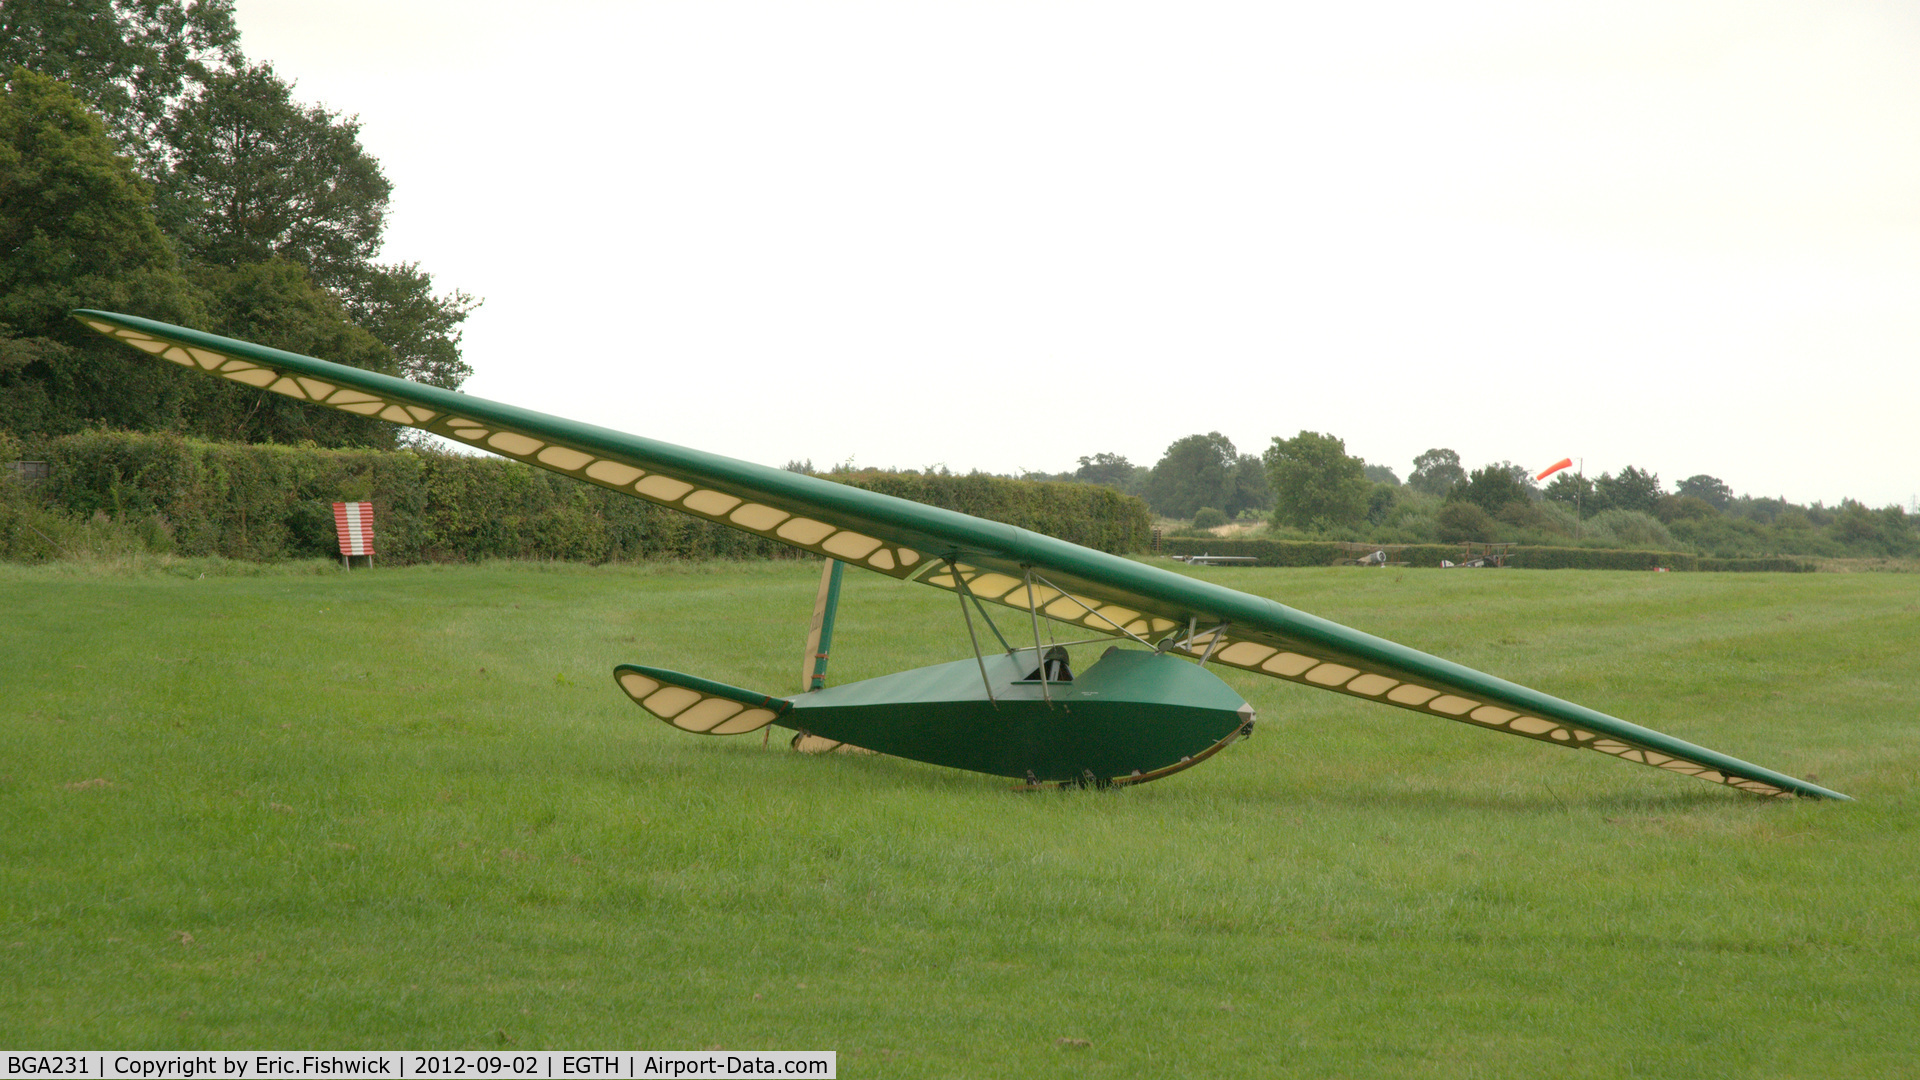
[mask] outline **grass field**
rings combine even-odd
[[[11,1048],[693,1048],[838,1050],[842,1076],[1765,1077],[1898,1077],[1920,1072],[1920,733],[1920,575],[1727,575],[1329,570],[1201,570],[1207,576],[1854,795],[1853,804],[1756,799],[1684,777],[1227,671],[1262,716],[1256,736],[1191,772],[1134,790],[1019,795],[1004,781],[886,758],[796,755],[756,734],[723,740],[681,735],[632,706],[610,680],[615,662],[642,661],[780,693],[794,688],[818,564],[338,570],[183,562],[142,568],[0,567],[0,1045]],[[948,596],[851,573],[830,677],[836,682],[968,655]]]

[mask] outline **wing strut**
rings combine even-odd
[[[967,605],[967,601],[971,596],[952,559],[947,559],[947,564],[956,586],[956,591],[983,682],[990,703],[997,711],[997,703],[992,690],[991,682],[985,670],[983,658]]]
[[[1170,649],[1177,648],[1182,640],[1177,626],[1158,642],[1155,646],[1155,652],[1164,653]],[[1194,637],[1197,624],[1197,617],[1189,616],[1186,636],[1185,640],[1190,640]]]
[[[1000,643],[1007,654],[1012,657],[1017,651],[1006,639],[992,619],[990,614],[975,594],[968,593],[966,597],[972,601],[974,609],[981,615],[983,620]]]
[[[1180,650],[1191,656],[1196,644],[1204,638],[1208,644],[1199,662],[1204,665],[1225,640],[1226,632],[1232,624],[1224,621],[1206,630],[1199,630],[1197,620],[1190,617],[1186,635],[1180,638],[1176,633],[1170,635],[1157,647],[1157,651]]]
[[[1032,566],[1024,567],[1027,604],[1032,620],[1035,644],[1034,649],[1038,666],[1043,699],[1050,710],[1052,706],[1048,675],[1039,631],[1038,608],[1034,600]]]
[[[1227,622],[1223,622],[1211,632],[1210,641],[1205,652],[1199,661],[1200,666],[1204,666],[1225,639],[1225,634],[1231,624]]]
[[[1151,648],[1153,643],[1123,627],[1110,618],[1096,611],[1085,603],[1077,596],[1057,586],[1042,575],[1036,573],[1031,576],[1048,587],[1060,593],[1063,598],[1070,601],[1087,613],[1091,617],[1099,620],[1114,628],[1114,632],[1123,635]],[[1096,625],[1092,629],[1099,630]]]

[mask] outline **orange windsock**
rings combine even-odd
[[[1555,472],[1572,466],[1573,463],[1571,458],[1565,458],[1547,468],[1536,476],[1536,481],[1543,480]]]

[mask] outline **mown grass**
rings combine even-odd
[[[755,735],[717,741],[678,734],[634,709],[610,682],[613,663],[644,661],[782,693],[793,686],[818,569],[799,563],[591,568],[512,565],[360,571],[169,560],[157,563],[0,569],[0,1044],[15,1048],[836,1048],[844,1076],[1044,1075],[1880,1077],[1906,1075],[1920,1055],[1920,904],[1915,801],[1918,578],[1897,574],[1749,575],[1222,569],[1194,571],[1855,795],[1851,804],[1755,800],[1702,782],[1228,672],[1263,717],[1256,737],[1192,772],[1135,790],[1014,795],[1003,781],[886,758],[796,755]],[[966,634],[943,594],[850,574],[831,675],[837,682],[966,655]]]

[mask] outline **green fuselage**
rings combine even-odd
[[[776,724],[898,757],[994,775],[1044,781],[1121,778],[1174,765],[1215,745],[1246,723],[1253,715],[1244,700],[1213,673],[1188,661],[1146,651],[1115,648],[1069,683],[1042,684],[1025,678],[1037,667],[1033,650],[987,656],[983,663],[967,659],[798,695]]]

